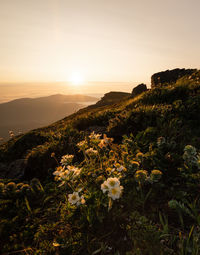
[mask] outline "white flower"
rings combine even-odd
[[[76,204],[78,201],[79,203],[80,197],[78,192],[73,192],[73,193],[68,195],[68,199],[71,204]]]
[[[110,188],[108,193],[108,197],[112,198],[113,200],[118,199],[120,198],[123,188],[124,187],[117,185],[119,186],[116,186],[112,188]]]
[[[120,186],[120,182],[118,178],[114,177],[115,178],[109,178],[105,181],[103,182],[105,183],[101,184],[101,189],[103,192],[104,193],[108,191],[108,197],[112,198],[113,200],[118,199],[120,198],[123,188],[123,186]]]
[[[56,171],[53,172],[53,175],[58,176],[59,176],[65,171],[65,167],[60,167],[62,166],[58,167],[57,166]]]
[[[84,141],[80,141],[77,145],[80,149],[82,149],[86,147],[87,145],[87,144],[86,140],[82,140]]]
[[[80,174],[81,170],[82,169],[75,168],[73,171],[73,176],[74,178],[78,176]]]
[[[81,170],[81,169],[78,168],[73,166],[67,166],[68,171],[69,169],[69,175],[71,173],[73,176],[74,177],[78,176],[80,174]]]
[[[67,155],[69,154],[62,156],[62,158],[60,162],[63,166],[65,166],[72,162],[72,161],[74,157],[74,155]]]
[[[91,155],[95,155],[99,152],[98,151],[93,149],[94,148],[90,148],[86,150],[86,154]]]
[[[101,136],[101,134],[95,134],[94,130],[90,135],[89,137],[90,139],[94,139],[95,140],[100,138]]]
[[[120,185],[120,182],[118,178],[114,177],[114,178],[111,177],[107,179],[107,185],[109,189],[112,188],[116,187]]]
[[[101,189],[103,192],[104,193],[108,191],[108,186],[107,181],[105,181],[103,182],[105,183],[101,184]]]
[[[69,171],[67,170],[63,171],[65,172],[61,172],[59,176],[61,180],[66,180],[69,175]]]
[[[59,176],[61,172],[57,170],[53,172],[53,175]]]

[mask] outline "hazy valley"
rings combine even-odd
[[[96,103],[98,100],[98,98],[82,95],[64,95],[58,94],[50,96],[37,98],[23,98],[0,104],[0,136],[6,141],[9,137],[9,131],[13,131],[16,136],[29,130],[37,128],[48,125],[69,115],[88,105]]]

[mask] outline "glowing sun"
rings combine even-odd
[[[77,73],[72,73],[72,75],[71,75],[69,80],[71,84],[76,86],[77,85],[82,85],[83,84],[85,80],[82,74],[75,72]]]

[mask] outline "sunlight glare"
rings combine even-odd
[[[82,75],[82,74],[75,72],[77,73],[73,73],[70,78],[69,80],[72,85],[82,85],[83,84],[85,80],[83,76]]]

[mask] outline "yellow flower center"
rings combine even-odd
[[[115,185],[115,181],[111,181],[109,182],[110,186],[114,187]]]
[[[116,195],[117,193],[117,189],[113,188],[111,191],[113,195]]]
[[[76,195],[72,195],[72,200],[76,200],[77,196],[76,198]]]

